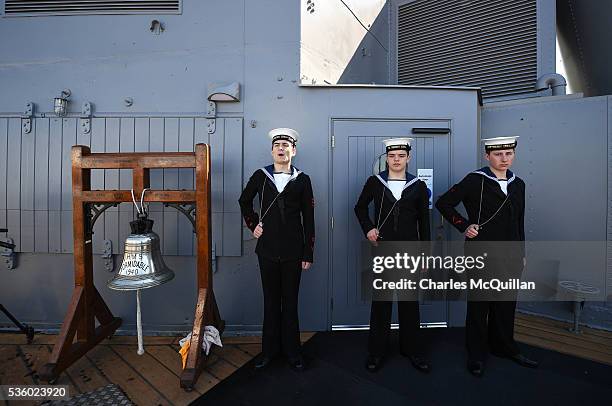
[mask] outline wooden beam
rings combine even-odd
[[[197,244],[197,256],[196,260],[197,274],[197,283],[198,289],[209,289],[212,281],[211,253],[212,242],[210,230],[211,230],[211,191],[210,172],[211,168],[210,163],[210,147],[205,144],[198,144],[196,147],[196,177],[195,181],[196,185],[196,222]]]
[[[83,202],[97,202],[101,203],[122,202],[132,202],[131,190],[93,190],[80,192],[77,197]],[[194,202],[196,199],[196,192],[192,190],[183,190],[179,191],[173,190],[148,190],[145,195],[145,202],[166,202],[170,203],[185,202]],[[137,200],[140,196],[138,193]]]
[[[145,168],[191,168],[195,167],[195,157],[193,153],[189,152],[158,152],[154,153],[94,153],[82,156],[76,163],[78,167],[85,169],[131,169],[136,167]]]
[[[180,386],[186,390],[192,390],[201,371],[202,361],[201,353],[202,351],[201,347],[205,328],[205,322],[204,318],[207,298],[208,297],[206,289],[198,289],[198,299],[196,304],[196,308],[192,333],[187,358],[183,372],[180,379]]]

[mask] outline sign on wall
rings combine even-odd
[[[417,176],[420,180],[424,181],[427,187],[427,189],[429,200],[429,209],[432,209],[433,184],[433,169],[423,169],[419,168],[417,171]]]

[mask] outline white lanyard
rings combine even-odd
[[[478,227],[479,228],[483,226],[490,221],[497,215],[508,199],[509,197],[509,191],[506,196],[506,197],[502,203],[493,215],[488,219],[482,223],[480,223],[481,214],[482,200],[483,195],[484,177],[482,177],[481,186],[480,199],[479,206],[479,210],[477,223]]]

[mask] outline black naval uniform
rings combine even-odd
[[[239,201],[243,217],[248,228],[253,232],[260,221],[263,225],[263,233],[257,242],[256,251],[259,261],[264,298],[264,315],[262,345],[263,355],[271,359],[283,352],[290,360],[300,356],[300,344],[298,314],[298,294],[302,268],[302,261],[313,262],[314,232],[314,201],[312,188],[309,176],[291,166],[292,176],[280,194],[276,187],[274,177],[274,167],[271,165],[254,172],[241,195]],[[259,194],[262,220],[253,209],[253,199]]]
[[[523,267],[524,243],[510,245],[490,242],[513,241],[524,241],[525,182],[507,169],[507,196],[502,190],[496,177],[487,166],[467,175],[464,179],[454,186],[437,200],[436,207],[447,220],[463,234],[470,224],[485,224],[479,227],[478,234],[474,239],[466,238],[466,256],[470,251],[470,245],[484,244],[496,253],[497,258],[489,258],[486,271],[519,277]],[[471,301],[468,295],[466,322],[466,344],[470,360],[484,362],[488,351],[497,355],[512,357],[520,353],[514,338],[514,320],[516,301]],[[455,208],[459,203],[463,203],[469,219],[464,218]]]
[[[396,200],[388,185],[388,171],[384,171],[379,174],[368,178],[354,209],[364,234],[375,228],[379,227],[379,240],[386,241],[430,241],[429,198],[425,183],[406,171],[406,182],[400,200]],[[398,311],[400,330],[400,350],[403,355],[421,355],[419,302],[417,301],[399,301],[398,303]],[[383,358],[389,334],[392,310],[392,301],[372,301],[371,306],[370,325],[368,345],[369,355]],[[373,200],[375,220],[382,222],[385,217],[389,214],[383,225],[373,223],[370,217],[368,207]]]

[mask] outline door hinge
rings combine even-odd
[[[333,231],[334,228],[334,219],[333,215],[330,219],[330,226]]]
[[[335,148],[335,136],[332,135],[331,138],[331,148]]]

